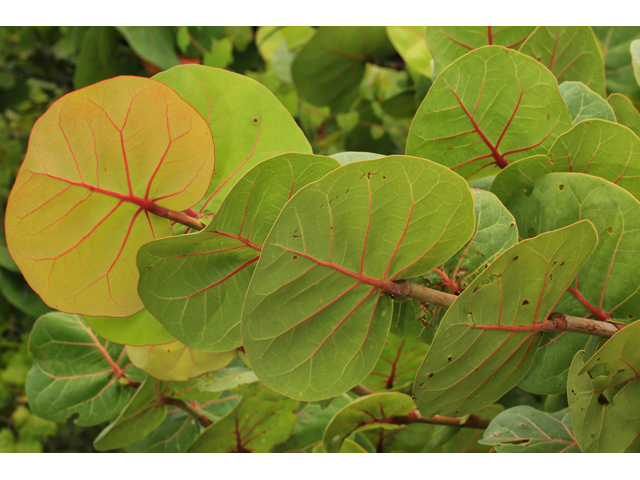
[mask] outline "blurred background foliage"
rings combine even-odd
[[[150,76],[179,64],[195,63],[225,69],[251,77],[269,88],[296,120],[317,154],[330,155],[345,151],[363,151],[386,155],[403,154],[411,121],[435,76],[431,54],[425,41],[426,27],[310,27],[306,26],[216,27],[0,27],[0,203],[3,213],[10,190],[25,154],[32,125],[56,99],[73,90],[119,75]],[[39,418],[29,411],[24,382],[32,363],[27,347],[28,335],[37,317],[50,310],[28,286],[6,252],[3,227],[0,239],[0,452],[93,452],[93,441],[105,425],[82,429],[70,421],[62,426]],[[634,39],[640,38],[640,27],[593,27],[603,52],[607,77],[607,93],[624,93],[637,107],[640,95],[629,46]],[[503,399],[502,404],[528,404],[543,408],[541,397],[515,389]]]

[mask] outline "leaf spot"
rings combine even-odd
[[[558,187],[560,191],[561,191],[566,187],[562,184],[558,184],[560,185]]]
[[[257,124],[259,123],[259,119],[255,117],[253,119],[252,117],[252,122],[253,124]]]
[[[521,304],[524,305],[528,305],[529,303],[529,301],[527,300],[523,300],[525,301]]]
[[[607,233],[612,233],[613,231],[613,230],[612,226],[609,226],[607,230],[609,232]]]
[[[518,425],[522,428],[526,428],[527,425],[525,423],[521,423]]]

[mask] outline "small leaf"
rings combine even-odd
[[[342,152],[330,156],[337,160],[341,165],[345,165],[352,162],[363,160],[382,158],[384,156],[379,154],[366,152]]]
[[[595,119],[607,120],[612,122],[616,122],[616,118],[612,108],[602,97],[595,93],[582,83],[578,82],[565,81],[559,87],[560,92],[571,113],[572,121],[573,126],[584,120]]]
[[[430,78],[432,73],[431,64],[432,57],[425,42],[425,31],[427,27],[405,26],[387,26],[386,29],[389,39],[397,51],[405,62],[407,66],[424,76]]]
[[[176,340],[155,317],[154,318],[146,308],[131,316],[122,318],[116,317],[95,317],[83,316],[83,318],[91,327],[95,332],[103,338],[112,342],[117,343],[135,346],[154,345],[161,345],[173,342]]]
[[[297,418],[295,412],[298,405],[298,401],[290,400],[272,402],[256,397],[244,397],[233,411],[206,429],[189,448],[189,452],[196,453],[227,453],[231,452],[244,453],[248,452],[259,453],[267,453],[275,446],[286,441],[292,433]]]
[[[460,416],[472,413],[497,400],[517,384],[529,369],[540,340],[538,333],[542,331],[558,301],[597,243],[597,232],[589,221],[582,222],[523,241],[507,250],[499,257],[462,293],[448,310],[415,380],[414,389],[416,404],[423,416],[430,417],[436,414],[447,416]]]
[[[158,427],[166,417],[166,407],[159,402],[157,381],[151,377],[147,377],[131,399],[129,403],[116,419],[102,431],[94,441],[94,447],[100,451],[113,450],[141,440]]]
[[[399,393],[379,393],[358,398],[340,410],[327,425],[323,438],[323,444],[328,453],[337,453],[345,438],[354,433],[376,428],[395,429],[403,426],[394,422],[394,416],[406,415],[415,410],[415,406],[410,396]]]
[[[633,66],[635,78],[640,86],[640,40],[635,40],[631,42],[630,49],[632,57]]]
[[[233,389],[237,386],[255,382],[258,380],[254,373],[251,369],[244,367],[230,367],[210,373],[202,377],[198,381],[198,386],[201,391],[211,392],[215,392]]]
[[[569,408],[553,413],[546,413],[535,409],[529,406],[517,406],[501,413],[493,419],[479,443],[486,445],[493,445],[498,453],[580,453],[577,442],[573,435]]]
[[[206,373],[224,368],[235,358],[236,350],[226,352],[214,353],[201,352],[192,349],[178,341],[169,344],[145,346],[126,346],[127,354],[134,365],[155,378],[166,381],[185,381],[199,376]]]

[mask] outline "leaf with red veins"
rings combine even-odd
[[[610,339],[589,359],[585,362],[584,351],[578,351],[571,366],[568,384],[568,399],[576,438],[581,449],[584,453],[605,452],[640,452],[640,420],[637,414],[637,399],[640,392],[640,349],[638,343],[640,323],[634,322],[617,333]]]
[[[138,268],[140,272],[139,294],[150,312],[181,342],[193,349],[209,352],[224,352],[241,346],[240,316],[246,293],[266,236],[289,198],[304,186],[321,178],[340,165],[335,159],[308,154],[289,153],[272,158],[254,167],[235,185],[208,226],[198,234],[163,239],[146,244],[138,253]]]
[[[519,49],[522,44],[535,29],[535,27],[529,26],[488,27],[484,26],[438,26],[440,27],[430,26],[426,28],[426,43],[434,58],[436,72],[442,72],[444,68],[462,56],[480,47],[491,45],[500,45],[508,48]]]
[[[189,448],[189,452],[226,453],[234,452],[241,453],[249,452],[258,453],[267,453],[274,447],[288,439],[294,428],[297,418],[296,412],[299,402],[290,399],[274,402],[255,397],[243,397],[235,409],[205,430]]]
[[[165,381],[186,381],[204,374],[224,368],[235,358],[237,350],[215,353],[201,352],[190,348],[178,341],[163,345],[137,346],[126,346],[127,354],[134,365],[155,378]]]
[[[209,126],[214,141],[217,163],[205,196],[192,209],[203,216],[205,224],[210,218],[206,215],[217,211],[221,203],[231,189],[245,173],[261,161],[277,155],[289,152],[311,153],[312,149],[304,135],[288,111],[267,88],[251,78],[221,69],[198,65],[181,65],[160,73],[153,78],[172,88],[201,114]]]
[[[605,94],[605,74],[603,54],[598,41],[590,26],[579,26],[551,27],[539,26],[520,47],[519,51],[537,60],[551,71],[560,83],[567,81],[577,81],[583,83],[603,98]]]
[[[95,316],[126,316],[134,314],[143,307],[136,291],[138,275],[135,265],[135,254],[141,245],[153,239],[171,235],[170,222],[165,218],[169,209],[178,211],[191,207],[205,194],[213,170],[214,156],[210,131],[200,115],[171,89],[156,81],[137,77],[116,77],[68,94],[56,101],[34,125],[27,152],[8,201],[5,223],[9,252],[31,286],[49,306],[61,310]]]
[[[394,281],[423,275],[447,259],[467,242],[473,231],[473,199],[465,181],[450,170],[427,160],[404,156],[391,156],[347,164],[300,190],[285,206],[264,244],[262,253],[248,291],[242,314],[242,334],[247,355],[258,378],[272,389],[293,398],[311,401],[333,397],[354,387],[372,370],[378,359],[389,331],[392,315],[391,298],[383,292],[393,292],[397,287]]]
[[[516,385],[528,371],[540,341],[540,332],[553,329],[554,323],[548,320],[568,286],[593,250],[597,242],[596,230],[588,220],[520,242],[503,253],[458,297],[443,318],[440,327],[415,380],[414,393],[416,404],[424,417],[430,417],[436,414],[447,416],[463,416],[474,412],[494,402]]]
[[[340,449],[345,438],[354,433],[379,428],[390,430],[401,428],[405,425],[396,423],[394,417],[407,415],[416,409],[414,402],[409,395],[394,392],[392,393],[378,393],[359,398],[349,404],[336,413],[327,426],[323,438],[323,444],[328,453],[337,453]]]
[[[75,413],[79,415],[75,422],[79,425],[86,426],[99,424],[111,418],[124,408],[131,395],[132,389],[118,380],[126,374],[127,365],[130,365],[123,346],[108,342],[98,337],[81,317],[59,312],[52,312],[40,317],[35,324],[30,335],[29,347],[34,363],[27,377],[26,388],[30,406],[35,414],[45,419],[58,422],[64,422]]]
[[[478,49],[455,61],[439,75],[418,110],[411,127],[407,142],[407,154],[429,159],[453,169],[468,180],[480,179],[492,175],[512,162],[537,153],[546,153],[558,135],[571,128],[571,115],[559,92],[555,78],[547,69],[531,58],[503,47],[490,46]]]
[[[594,176],[576,173],[551,173],[537,178],[533,191],[529,197],[519,194],[505,205],[516,218],[520,234],[548,232],[586,219],[592,222],[598,233],[598,243],[592,255],[581,268],[557,306],[557,311],[570,315],[598,319],[612,318],[617,321],[627,323],[637,318],[640,307],[640,259],[637,254],[638,236],[640,229],[640,203],[627,191],[616,185]],[[565,392],[568,370],[576,350],[584,348],[587,340],[583,335],[568,333],[552,342],[555,335],[546,334],[541,344],[547,346],[538,352],[532,369],[523,380],[522,386],[533,393],[558,394]]]

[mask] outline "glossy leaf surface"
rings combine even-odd
[[[205,430],[189,448],[189,452],[202,452],[225,453],[233,452],[242,453],[250,452],[257,453],[268,453],[274,446],[287,440],[293,430],[296,420],[297,401],[291,400],[272,402],[256,397],[244,397],[234,410]]]
[[[251,168],[261,161],[276,155],[289,152],[311,153],[311,147],[289,112],[267,88],[250,78],[225,70],[198,65],[182,65],[158,74],[154,78],[170,87],[199,112],[209,126],[215,145],[217,164],[205,196],[193,209],[209,218],[217,209],[233,185]]]
[[[154,316],[145,308],[132,316],[122,318],[116,317],[95,317],[83,316],[84,319],[98,335],[107,340],[116,343],[135,346],[154,345],[160,345],[170,343],[176,340]]]
[[[486,445],[493,445],[498,453],[581,453],[572,431],[571,419],[568,408],[554,413],[548,413],[537,410],[529,406],[523,405],[506,410],[493,419],[489,427],[485,430],[483,438],[479,442]]]
[[[569,284],[589,256],[597,242],[596,231],[590,222],[585,221],[521,242],[507,250],[497,259],[462,293],[448,310],[415,380],[414,389],[416,404],[424,416],[429,417],[435,414],[447,416],[460,416],[472,413],[497,400],[515,386],[529,369],[540,340],[538,334]]]
[[[268,386],[290,397],[308,400],[329,398],[352,388],[372,370],[384,345],[391,319],[391,299],[383,294],[383,288],[393,288],[392,281],[424,274],[457,251],[471,236],[473,229],[473,201],[465,181],[445,168],[425,160],[403,156],[393,156],[380,159],[355,162],[338,168],[319,181],[305,187],[288,202],[267,238],[244,304],[242,327],[245,348],[256,375]]]
[[[334,453],[339,450],[345,438],[353,433],[375,428],[396,429],[401,426],[393,421],[392,416],[406,415],[415,410],[415,404],[409,395],[395,393],[379,393],[359,398],[349,404],[339,411],[327,425],[323,438],[323,444],[328,453]]]
[[[235,358],[237,350],[216,353],[202,352],[190,348],[178,341],[162,345],[140,346],[126,346],[127,354],[134,365],[155,378],[166,381],[185,381],[197,377],[206,373],[224,368]]]
[[[240,317],[245,296],[265,239],[285,203],[302,187],[319,179],[340,165],[334,159],[312,155],[298,154],[284,154],[261,163],[248,172],[231,190],[212,221],[204,230],[196,234],[165,239],[145,245],[138,254],[138,266],[140,273],[139,293],[151,313],[178,339],[190,347],[204,351],[225,351],[241,346]]]
[[[520,47],[521,52],[534,58],[551,70],[559,82],[570,81],[582,82],[601,97],[605,97],[605,77],[603,55],[597,40],[591,28],[587,26],[549,27],[540,25],[533,33]]]
[[[209,183],[214,161],[210,130],[198,113],[169,88],[153,80],[135,77],[117,77],[68,94],[56,101],[36,123],[31,134],[28,150],[8,202],[5,222],[9,252],[29,283],[48,305],[60,310],[95,316],[130,316],[143,307],[135,289],[139,276],[135,268],[135,253],[141,245],[155,238],[172,235],[169,221],[156,215],[166,214],[167,209],[181,211],[194,205],[204,194]]]
[[[166,416],[166,407],[159,402],[157,390],[157,381],[151,377],[147,377],[137,390],[125,408],[115,420],[102,431],[94,441],[94,447],[98,450],[103,451],[121,448],[129,444],[143,439],[146,435],[154,430],[162,423]]]
[[[118,382],[118,370],[123,371],[127,361],[123,346],[110,343],[98,338],[80,316],[54,312],[40,317],[34,326],[29,343],[29,348],[34,360],[34,364],[27,378],[26,388],[30,407],[37,416],[57,422],[64,422],[73,414],[78,413],[76,423],[83,426],[99,424],[113,417],[128,403],[132,389]]]
[[[595,119],[607,120],[612,122],[616,122],[616,118],[613,109],[606,100],[599,95],[590,90],[587,86],[580,82],[567,81],[562,83],[559,87],[560,92],[571,113],[573,126],[584,120]]]
[[[426,42],[434,57],[436,72],[440,73],[446,67],[462,56],[477,48],[489,45],[499,45],[517,49],[536,28],[531,26],[490,27],[481,26],[448,26],[444,27],[426,27]]]
[[[545,153],[558,135],[571,128],[571,118],[567,107],[559,93],[556,80],[548,70],[530,57],[502,47],[492,46],[478,49],[457,60],[439,75],[416,113],[407,141],[407,154],[427,158],[450,168],[469,180],[477,179],[492,175],[516,160],[538,153]],[[474,72],[484,72],[480,76]]]

